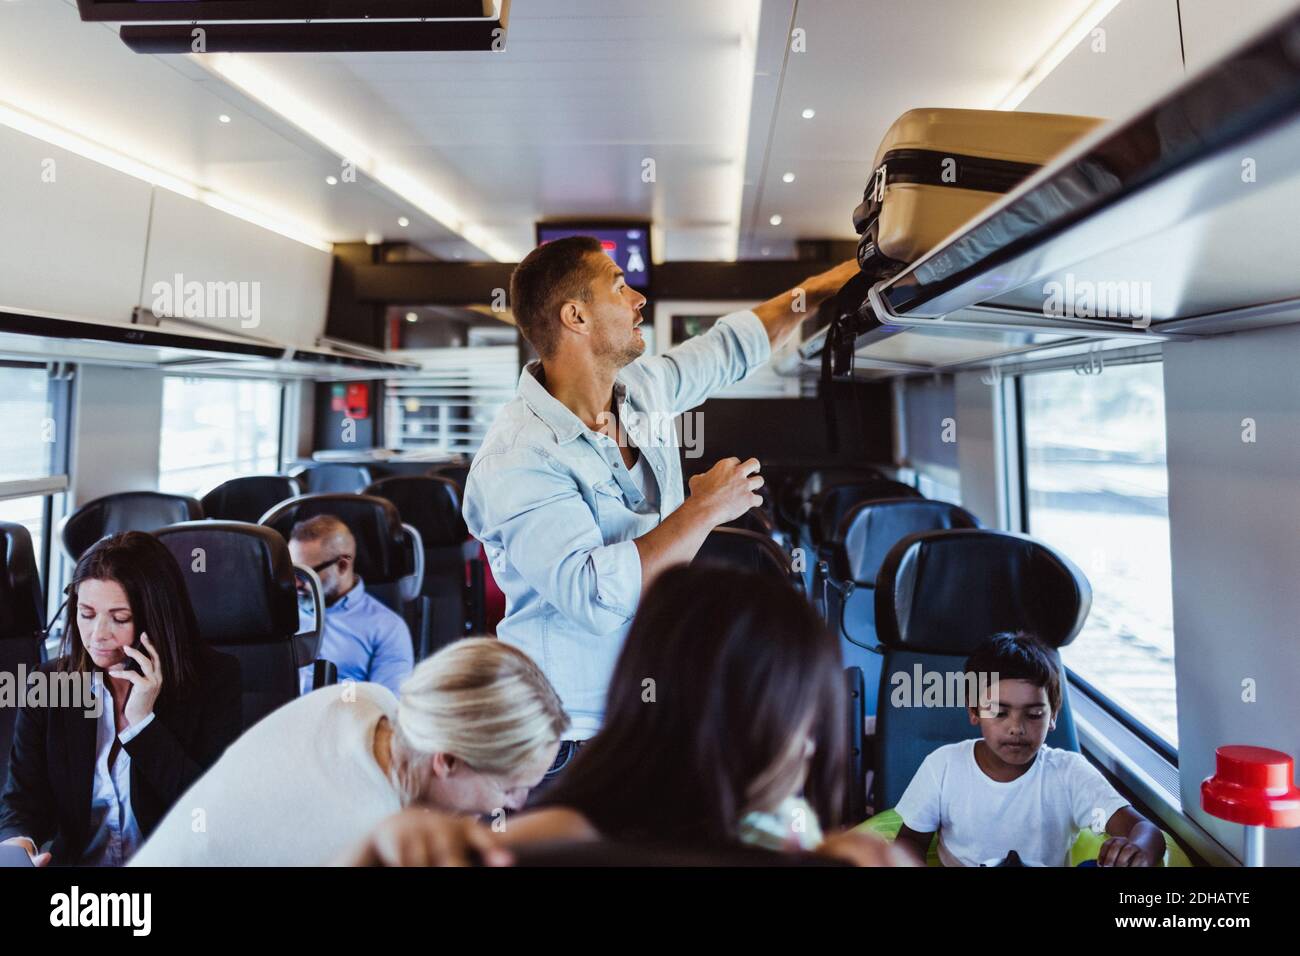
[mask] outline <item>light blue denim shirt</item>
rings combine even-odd
[[[521,373],[516,397],[501,410],[476,455],[466,481],[463,511],[470,532],[484,544],[494,578],[506,596],[506,611],[497,636],[528,653],[552,682],[572,720],[571,739],[589,739],[600,727],[609,680],[642,589],[641,565],[634,539],[648,533],[684,501],[679,439],[693,458],[701,453],[702,422],[684,422],[679,433],[673,419],[744,376],[771,357],[766,328],[751,310],[724,316],[708,331],[660,355],[637,360],[619,372],[614,389],[621,425],[644,457],[659,490],[657,509],[651,507],[626,468],[616,441],[591,430],[536,379],[539,363],[533,362]]]

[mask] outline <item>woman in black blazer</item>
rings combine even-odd
[[[100,541],[80,559],[68,590],[71,621],[65,629],[62,657],[41,667],[48,693],[39,701],[31,692],[19,714],[10,758],[9,779],[0,800],[0,841],[22,845],[36,863],[111,865],[124,863],[172,805],[241,732],[241,685],[238,661],[204,645],[179,567],[169,551],[153,535],[126,531]],[[77,675],[78,694],[66,693],[72,681],[62,676],[63,694],[54,694],[62,675]],[[93,681],[94,699],[82,699]],[[47,853],[38,852],[42,844],[52,839]]]

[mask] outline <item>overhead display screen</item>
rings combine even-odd
[[[538,223],[536,231],[537,244],[541,245],[551,240],[578,235],[592,236],[600,241],[606,253],[611,256],[623,271],[628,285],[643,292],[649,289],[651,273],[650,226],[646,223],[626,224],[565,222],[561,223]]]

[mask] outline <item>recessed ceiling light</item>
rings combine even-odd
[[[417,321],[418,317],[417,313],[413,312],[407,312],[405,316],[406,321],[412,323]]]
[[[765,246],[761,248],[761,255],[765,256],[769,256],[771,252],[770,247]]]
[[[815,109],[811,108],[805,108],[801,114],[804,119],[809,119],[813,118],[816,114]]]
[[[788,171],[782,175],[783,182],[787,183],[791,183],[795,180],[796,176],[794,172]]]
[[[397,220],[400,227],[404,228],[409,226],[410,222],[408,218],[403,216]]]
[[[328,185],[333,186],[338,184],[338,180],[335,176],[331,175],[326,177],[326,181]]]
[[[775,214],[770,217],[769,221],[772,226],[778,226],[783,222],[781,214]]]
[[[219,117],[219,121],[224,124],[229,124],[231,121],[231,117],[226,114],[221,114]]]

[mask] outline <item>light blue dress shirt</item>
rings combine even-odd
[[[325,625],[317,657],[334,663],[338,670],[338,679],[381,684],[397,695],[401,684],[412,671],[414,664],[414,648],[408,627],[401,617],[365,591],[364,582],[358,577],[355,586],[332,605],[325,608]],[[314,626],[314,616],[310,606],[304,607],[300,604],[300,631]],[[311,692],[312,666],[300,668],[300,688],[302,693]]]
[[[621,424],[643,456],[658,489],[656,507],[637,486],[614,439],[591,430],[536,379],[541,365],[532,362],[521,374],[516,397],[500,411],[473,462],[466,482],[463,511],[470,532],[483,543],[494,577],[506,597],[506,613],[497,630],[498,637],[530,654],[553,684],[573,722],[572,739],[587,739],[600,727],[610,677],[643,586],[639,553],[633,540],[651,531],[685,500],[675,417],[739,380],[771,357],[766,327],[751,310],[724,316],[708,331],[660,355],[636,360],[618,374],[614,390]],[[697,422],[682,432],[698,441],[704,436]]]

